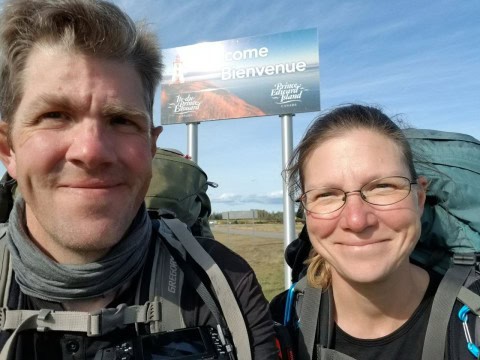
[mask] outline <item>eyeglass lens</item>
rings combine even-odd
[[[363,200],[370,204],[384,206],[396,203],[406,198],[410,194],[412,182],[408,178],[396,176],[378,179],[366,184],[359,190],[347,192],[340,189],[330,188],[323,188],[308,190],[301,198],[304,208],[308,211],[319,214],[325,214],[333,212],[341,208],[346,203],[348,195],[352,193],[360,193]]]

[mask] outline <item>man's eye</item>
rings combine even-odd
[[[35,119],[35,123],[40,124],[38,125],[53,126],[63,126],[67,123],[68,123],[71,118],[68,114],[60,111],[51,111],[49,112],[45,112]]]
[[[113,118],[112,119],[112,123],[119,124],[124,124],[128,122],[129,122],[129,120],[123,117],[115,117]]]
[[[48,112],[42,115],[43,120],[44,119],[61,119],[65,117],[61,112]]]
[[[120,116],[118,116],[111,119],[111,121],[112,125],[129,126],[138,127],[137,123],[134,121],[128,118]]]

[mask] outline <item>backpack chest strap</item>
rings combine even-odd
[[[1,309],[0,322],[0,330],[17,330],[21,327],[25,330],[30,329],[34,329],[38,331],[66,331],[86,333],[90,337],[102,336],[115,330],[126,326],[130,324],[141,323],[147,324],[156,321],[161,321],[161,303],[157,301],[152,302],[148,302],[144,305],[126,306],[124,303],[114,308],[103,309],[97,313],[93,313],[73,311],[56,311],[47,309],[35,310],[11,310],[4,308]]]
[[[38,331],[58,331],[81,332],[85,333],[90,337],[100,336],[130,324],[141,323],[148,323],[160,320],[160,302],[149,302],[144,305],[127,306],[122,304],[113,309],[103,309],[97,313],[93,313],[69,311],[55,311],[46,309],[38,310],[9,310],[5,308],[1,308],[1,317],[0,322],[1,330],[15,330],[5,344],[0,354],[0,360],[12,360],[15,354],[17,336],[21,332],[27,330],[34,329]]]

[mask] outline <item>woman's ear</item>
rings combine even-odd
[[[0,160],[4,165],[10,175],[14,178],[16,178],[16,164],[15,155],[11,147],[11,143],[9,139],[9,124],[4,121],[0,121]]]
[[[417,197],[418,205],[419,209],[423,212],[424,205],[426,200],[426,196],[428,187],[428,182],[427,178],[423,176],[419,176],[417,180]]]

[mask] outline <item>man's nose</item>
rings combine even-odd
[[[103,166],[114,161],[116,155],[114,149],[114,140],[107,126],[97,119],[86,119],[77,123],[71,130],[71,141],[66,156],[67,160],[76,164],[76,165],[88,168],[94,168],[99,166]]]

